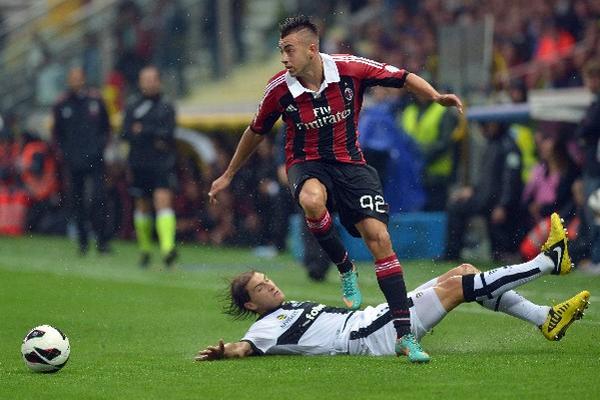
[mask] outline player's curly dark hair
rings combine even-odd
[[[248,310],[245,306],[246,302],[250,301],[250,297],[246,286],[253,276],[253,275],[259,271],[251,270],[237,275],[229,281],[229,287],[223,297],[226,303],[223,308],[223,312],[236,320],[244,319],[255,315],[255,311]]]
[[[308,29],[313,33],[318,36],[318,29],[316,25],[311,21],[309,17],[302,15],[297,15],[299,16],[289,17],[283,20],[279,25],[280,34],[280,38],[283,38],[290,34],[304,29]]]

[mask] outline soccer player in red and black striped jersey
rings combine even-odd
[[[289,183],[294,196],[302,208],[309,228],[332,261],[336,264],[341,275],[344,302],[350,309],[358,309],[362,302],[356,271],[340,238],[334,227],[329,210],[337,209],[342,225],[354,236],[363,238],[375,260],[375,270],[379,285],[389,305],[398,339],[396,349],[398,355],[408,355],[411,361],[429,361],[429,355],[423,351],[410,331],[410,317],[402,268],[393,250],[387,229],[388,209],[377,172],[366,164],[358,142],[358,119],[365,89],[371,86],[403,87],[419,97],[446,106],[455,106],[462,112],[461,100],[453,94],[440,94],[428,83],[417,75],[390,65],[351,55],[329,55],[319,52],[319,38],[316,26],[307,17],[300,16],[285,19],[281,24],[279,47],[285,69],[269,80],[255,118],[244,132],[226,172],[212,183],[209,198],[214,202],[218,193],[227,187],[234,176],[280,117],[287,124],[286,143],[286,163]]]

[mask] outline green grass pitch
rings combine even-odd
[[[84,258],[77,257],[73,243],[61,238],[29,238],[0,238],[0,399],[265,399],[544,399],[600,399],[600,277],[588,277],[577,272],[565,277],[546,276],[521,288],[520,292],[532,300],[544,304],[561,301],[584,289],[592,291],[591,305],[584,319],[575,323],[561,342],[547,342],[535,327],[502,314],[489,312],[475,304],[463,305],[449,315],[422,343],[434,358],[428,365],[410,365],[405,358],[344,356],[334,357],[260,357],[204,363],[192,362],[196,351],[222,338],[229,341],[239,340],[250,321],[233,322],[220,313],[219,295],[225,287],[224,278],[253,266],[267,272],[291,299],[310,300],[341,306],[338,283],[332,272],[324,284],[308,282],[301,267],[286,255],[270,260],[257,259],[245,250],[185,246],[181,248],[180,266],[174,271],[162,271],[156,255],[152,269],[143,272],[136,266],[137,254],[133,243],[115,243],[115,254],[103,257],[93,253]],[[70,337],[72,350],[70,360],[63,370],[55,374],[36,374],[28,371],[21,359],[20,343],[28,329],[44,323],[57,326]],[[407,260],[404,264],[407,286],[411,288],[447,270],[451,265]],[[360,264],[360,281],[367,305],[383,302],[370,264]]]

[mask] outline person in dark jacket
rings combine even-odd
[[[483,124],[483,133],[487,140],[486,148],[477,169],[478,173],[475,185],[461,188],[451,195],[448,206],[448,219],[446,259],[455,260],[460,258],[460,252],[463,246],[463,240],[470,217],[477,215],[483,216],[486,220],[490,237],[492,255],[495,260],[499,260],[516,249],[519,240],[509,240],[515,237],[518,219],[519,207],[522,190],[521,170],[522,166],[521,154],[516,144],[510,135],[505,125],[493,122]]]
[[[59,156],[63,163],[68,178],[70,201],[78,232],[79,250],[82,255],[87,254],[89,241],[88,220],[95,232],[97,250],[101,253],[109,252],[108,240],[105,227],[105,212],[104,167],[103,154],[111,131],[109,119],[103,100],[97,91],[87,88],[83,68],[77,67],[70,70],[68,77],[68,91],[60,97],[53,109],[53,137]],[[86,187],[91,188],[91,193],[86,193]]]
[[[164,263],[168,267],[172,266],[177,256],[175,245],[176,220],[172,205],[174,189],[176,185],[175,164],[176,160],[174,135],[175,127],[175,110],[171,103],[162,96],[160,74],[156,67],[148,66],[141,70],[139,76],[140,95],[129,104],[125,113],[122,136],[130,145],[128,161],[132,179],[130,191],[135,199],[134,224],[141,253],[140,266],[145,267],[149,266],[153,228],[151,212],[153,204],[156,213],[155,226]]]
[[[584,192],[585,198],[589,199],[591,194],[600,187],[600,157],[599,153],[600,137],[600,60],[594,60],[587,63],[584,68],[583,75],[585,85],[594,96],[593,102],[588,108],[575,133],[585,154],[582,169]],[[600,263],[600,226],[592,222],[595,220],[595,212],[586,204],[584,208],[585,218],[590,224],[587,228],[592,241],[591,246],[591,257],[594,264]]]

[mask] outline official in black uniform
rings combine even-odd
[[[168,267],[172,266],[177,256],[175,245],[176,219],[172,206],[173,189],[176,185],[175,164],[176,158],[174,137],[175,123],[175,111],[173,105],[162,96],[160,75],[157,67],[149,66],[141,70],[139,77],[140,96],[128,105],[124,119],[122,136],[130,144],[129,157],[129,165],[132,178],[131,193],[135,199],[134,225],[141,253],[140,266],[145,267],[149,266],[153,230],[152,217],[152,205],[154,205],[156,217],[155,222],[156,230],[164,263]]]
[[[86,87],[85,75],[81,67],[77,67],[69,70],[68,81],[68,90],[57,102],[53,110],[54,123],[53,128],[53,137],[58,151],[61,156],[70,187],[69,191],[71,206],[77,227],[80,253],[83,255],[87,253],[89,240],[88,221],[90,222],[97,239],[96,245],[99,252],[104,253],[109,252],[108,241],[105,226],[105,198],[103,153],[110,134],[110,127],[109,118],[103,101],[99,93]],[[87,186],[91,189],[91,193],[86,193]]]

